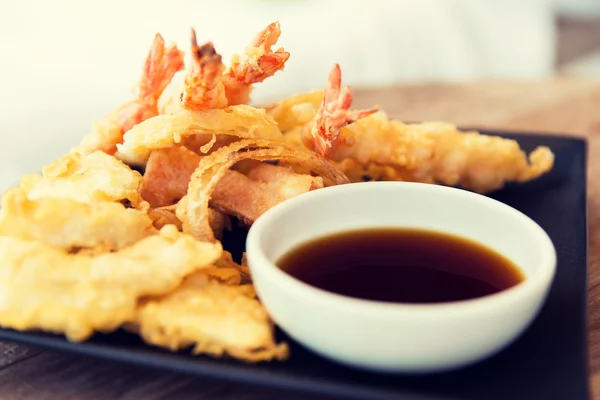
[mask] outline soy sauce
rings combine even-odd
[[[468,239],[439,232],[413,229],[369,229],[345,232],[313,240],[293,249],[277,261],[278,267],[298,279],[308,284],[327,291],[350,297],[386,302],[405,303],[436,303],[467,300],[490,295],[508,289],[525,279],[520,269],[504,256],[495,251]]]

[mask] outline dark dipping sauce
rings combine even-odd
[[[493,294],[507,289],[523,281],[524,277],[520,269],[504,256],[478,243],[461,237],[435,231],[391,228],[349,231],[316,239],[296,247],[279,259],[277,266],[294,277],[308,284],[333,293],[356,298],[395,303],[440,303],[473,299]]]

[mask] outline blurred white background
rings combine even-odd
[[[595,0],[381,0],[362,1],[342,0],[255,0],[235,1],[181,0],[170,1],[76,0],[0,0],[0,140],[0,190],[15,183],[19,175],[32,172],[61,155],[89,131],[91,120],[98,118],[129,98],[131,89],[139,77],[143,61],[156,31],[187,50],[190,27],[196,28],[200,41],[212,41],[227,62],[234,52],[242,51],[255,34],[270,22],[280,20],[283,32],[279,44],[292,53],[284,72],[257,86],[253,97],[256,102],[266,102],[298,92],[323,86],[331,66],[337,61],[342,65],[345,83],[355,86],[385,85],[429,81],[462,81],[488,78],[509,79],[533,79],[553,74],[555,55],[555,18],[558,13],[585,16],[600,12],[600,2]]]

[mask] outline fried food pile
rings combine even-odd
[[[194,30],[187,55],[174,44],[166,44],[160,33],[155,36],[133,99],[93,124],[93,131],[76,147],[38,173],[22,177],[19,187],[11,188],[2,196],[0,218],[0,326],[20,330],[38,330],[66,335],[67,339],[80,343],[97,332],[108,333],[122,328],[140,335],[148,344],[174,350],[191,349],[194,354],[231,357],[250,362],[286,359],[289,347],[275,340],[272,321],[254,292],[248,266],[236,263],[220,241],[227,230],[248,228],[264,212],[287,199],[328,186],[368,180],[413,181],[457,186],[483,193],[501,188],[507,182],[527,182],[551,170],[555,158],[549,148],[540,147],[527,156],[515,141],[461,131],[446,123],[405,124],[391,119],[379,109],[352,110],[352,90],[341,85],[341,69],[335,65],[323,90],[296,95],[265,107],[249,106],[253,86],[282,70],[290,55],[285,49],[273,49],[281,34],[279,23],[272,23],[257,35],[243,53],[235,56],[227,68],[211,42],[198,44]]]

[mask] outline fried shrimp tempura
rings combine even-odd
[[[70,153],[43,168],[43,175],[33,174],[24,176],[21,180],[21,186],[27,193],[29,199],[38,199],[46,197],[66,197],[82,203],[99,200],[110,201],[119,201],[126,202],[135,208],[141,208],[145,206],[138,191],[142,178],[139,172],[130,169],[127,165],[113,157],[100,151],[85,155],[78,153]]]
[[[135,319],[139,297],[164,295],[176,289],[187,275],[208,266],[220,257],[222,249],[220,243],[200,242],[180,233],[172,226],[165,226],[158,235],[150,236],[131,246],[120,251],[93,256],[82,254],[71,254],[44,244],[7,237],[0,238],[0,326],[20,330],[40,330],[57,333],[64,333],[69,340],[76,342],[86,340],[95,332],[110,332]]]
[[[479,134],[478,132],[463,132],[458,130],[452,124],[440,123],[406,124],[396,121],[390,121],[384,113],[377,113],[343,128],[338,142],[329,158],[338,162],[348,159],[356,160],[361,167],[378,166],[387,166],[392,168],[382,171],[382,175],[368,178],[386,180],[407,180],[458,186],[481,193],[486,193],[502,188],[506,182],[526,182],[539,177],[551,169],[554,162],[554,155],[548,147],[537,147],[528,157],[515,140]],[[387,143],[383,147],[380,143]]]
[[[68,251],[83,249],[99,252],[115,251],[127,247],[152,234],[156,233],[151,220],[145,212],[133,209],[128,209],[121,203],[101,201],[90,203],[80,203],[68,198],[43,198],[35,200],[28,199],[22,188],[12,188],[3,196],[0,211],[0,236],[8,236],[22,240],[35,241]]]
[[[202,271],[198,271],[185,279],[183,284],[173,292],[165,296],[149,298],[141,302],[137,312],[135,329],[147,343],[167,348],[174,351],[193,346],[192,350],[193,354],[205,354],[216,357],[227,355],[248,362],[268,361],[273,359],[282,360],[288,357],[288,348],[285,343],[277,344],[274,339],[273,326],[265,309],[256,299],[254,290],[251,285],[234,286],[211,279],[210,275]]]
[[[315,105],[320,92],[307,93],[295,96],[268,107],[268,111],[281,126],[287,143],[294,146],[305,146],[319,151],[332,161],[354,182],[366,180],[393,180],[443,184],[460,187],[481,193],[487,193],[501,188],[508,182],[526,182],[537,178],[550,170],[554,162],[554,156],[548,147],[538,147],[528,156],[520,148],[517,142],[513,140],[471,132],[462,132],[451,124],[432,122],[417,124],[405,124],[399,121],[390,120],[383,111],[374,113],[374,109],[362,111],[350,111],[351,95],[345,88],[341,89],[341,77],[339,68],[333,68],[319,109],[315,111]],[[304,122],[313,114],[311,122]]]

